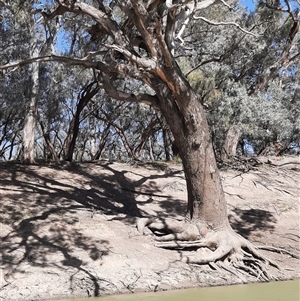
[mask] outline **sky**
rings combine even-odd
[[[255,0],[240,0],[240,4],[245,7],[250,11],[253,11],[255,7]]]

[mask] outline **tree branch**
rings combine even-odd
[[[232,7],[224,0],[206,0],[202,1],[198,1],[198,2],[196,5],[194,10],[195,12],[209,7],[215,4],[221,3],[226,6],[230,9],[232,9]],[[175,9],[184,5],[190,2],[194,0],[186,0],[179,4],[172,4],[173,1],[171,0],[166,0],[166,6],[167,6],[169,10]]]
[[[111,20],[110,16],[105,12],[90,5],[82,2],[76,2],[69,5],[60,0],[57,0],[58,6],[53,12],[49,14],[43,13],[43,16],[47,19],[53,19],[56,15],[61,15],[67,12],[89,16],[95,21],[100,24],[103,29],[113,38],[115,42],[122,45],[123,44],[127,45],[128,43],[118,25],[115,21]]]
[[[156,62],[153,59],[141,58],[136,55],[132,53],[128,50],[120,46],[116,45],[103,44],[105,47],[116,50],[122,54],[131,61],[145,68],[145,69],[154,70],[156,66]]]
[[[247,35],[245,33],[241,38],[232,45],[230,46],[228,50],[226,50],[223,54],[218,57],[211,58],[203,61],[201,62],[186,73],[185,76],[187,76],[194,71],[200,67],[206,64],[213,62],[220,62],[224,60],[230,56],[238,47],[242,41]],[[250,30],[252,31],[257,25],[256,23]]]
[[[164,38],[163,37],[162,32],[160,19],[159,21],[157,18],[156,23],[156,35],[159,43],[161,47],[163,56],[165,61],[166,67],[168,67],[168,68],[172,66],[172,58],[171,54],[168,49],[167,45]]]
[[[145,43],[148,47],[148,50],[152,57],[157,58],[157,50],[155,46],[154,45],[153,33],[155,24],[151,24],[151,23],[148,19],[149,14],[145,7],[142,3],[141,1],[133,0],[131,0],[133,8],[134,13],[136,18],[133,20],[143,38]]]
[[[185,72],[185,76],[188,76],[189,75],[196,70],[202,66],[209,63],[215,62],[219,62],[221,61],[221,57],[217,57],[219,58],[211,58],[204,61],[202,61],[186,73]]]
[[[199,17],[195,16],[193,18],[197,20],[199,19],[211,25],[217,26],[222,25],[231,25],[236,27],[243,32],[247,34],[251,35],[255,37],[257,37],[257,35],[256,35],[251,32],[244,29],[238,24],[234,22],[216,22],[212,21],[200,16]]]
[[[136,94],[130,93],[126,93],[118,90],[114,88],[108,75],[104,74],[106,75],[103,75],[103,83],[101,86],[105,91],[109,97],[114,98],[114,99],[128,102],[143,103],[153,107],[154,109],[159,110],[160,110],[159,105],[159,99],[155,96],[150,95],[145,93]]]
[[[90,61],[85,58],[80,59],[78,58],[69,58],[64,56],[50,55],[48,56],[44,56],[27,59],[20,61],[10,63],[0,66],[0,70],[5,70],[10,68],[14,68],[14,70],[20,67],[31,64],[37,62],[39,63],[44,62],[52,62],[50,61],[60,62],[67,65],[74,65],[81,66],[85,68],[94,68],[108,73],[114,71],[104,64],[105,63],[99,62],[94,62]]]

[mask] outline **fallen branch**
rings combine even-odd
[[[285,157],[281,158],[275,157],[257,157],[256,159],[257,161],[265,164],[269,164],[275,166],[282,166],[290,164],[300,164],[300,158],[299,156],[297,157]]]

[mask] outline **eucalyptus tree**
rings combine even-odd
[[[4,70],[30,63],[55,61],[71,66],[93,69],[97,76],[98,85],[110,97],[121,101],[147,104],[160,111],[166,121],[179,149],[186,178],[188,197],[186,217],[184,221],[142,219],[138,221],[138,229],[142,232],[145,226],[167,234],[156,239],[162,240],[161,246],[183,248],[208,248],[211,252],[203,254],[199,252],[182,260],[197,263],[209,263],[227,258],[231,265],[248,271],[268,280],[269,276],[260,261],[271,262],[267,258],[260,254],[252,244],[233,231],[229,224],[224,193],[222,187],[220,175],[217,166],[206,115],[202,104],[178,64],[175,56],[186,46],[177,44],[176,35],[186,40],[181,30],[193,14],[193,23],[204,22],[210,26],[204,28],[208,35],[214,26],[224,26],[223,20],[213,21],[201,15],[215,6],[228,9],[224,16],[235,30],[251,36],[250,44],[255,44],[257,36],[263,28],[254,25],[251,31],[245,29],[230,17],[234,12],[226,2],[214,0],[196,1],[191,13],[185,14],[191,1],[164,1],[160,0],[140,1],[133,0],[119,1],[78,1],[58,0],[45,2],[48,6],[48,11],[36,9],[35,13],[47,23],[58,21],[62,27],[66,21],[76,28],[79,24],[90,37],[90,41],[80,51],[75,48],[67,55],[56,54],[7,63],[3,62],[1,69]],[[120,79],[135,79],[140,86],[128,92],[119,86]],[[218,60],[207,52],[205,60],[212,60],[218,67]],[[249,261],[258,269],[254,269],[246,266]],[[268,20],[270,27],[274,20]],[[149,92],[145,90],[143,86],[148,86]],[[239,38],[235,46],[239,48]]]
[[[243,52],[247,54],[246,61],[242,61],[237,64],[232,63],[232,80],[238,82],[246,88],[243,93],[252,102],[247,105],[250,110],[250,120],[244,128],[244,134],[251,138],[252,142],[256,148],[257,153],[261,152],[269,143],[281,143],[287,145],[290,136],[299,141],[300,137],[292,134],[297,123],[297,118],[292,118],[296,115],[293,106],[289,105],[292,102],[300,104],[294,97],[295,89],[297,89],[297,82],[295,85],[295,78],[299,72],[300,62],[299,48],[300,36],[299,32],[300,14],[295,1],[283,1],[283,3],[277,2],[259,2],[254,15],[249,21],[249,26],[255,26],[255,22],[265,29],[263,35],[259,36],[258,48],[254,48],[250,45],[245,45]],[[266,20],[273,20],[271,27]],[[246,124],[241,119],[239,124]]]

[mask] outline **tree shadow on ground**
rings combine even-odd
[[[252,234],[258,231],[272,231],[275,229],[276,219],[272,213],[268,211],[259,209],[242,209],[234,208],[229,216],[229,220],[231,225],[234,230],[247,239]]]
[[[172,217],[174,218],[179,217],[180,219],[186,215],[187,211],[187,206],[186,202],[182,202],[182,201],[183,200],[171,198],[173,199],[168,198],[161,201],[160,202],[160,208],[161,210],[155,214],[161,218],[167,218]]]
[[[72,255],[75,246],[86,253],[91,260],[101,262],[103,257],[109,255],[109,241],[100,238],[88,237],[80,228],[76,214],[79,210],[89,211],[91,218],[94,211],[108,215],[123,214],[132,218],[132,222],[135,222],[135,218],[146,214],[139,207],[136,198],[136,194],[145,194],[155,197],[165,197],[156,185],[154,180],[167,177],[166,173],[147,176],[140,174],[135,174],[137,180],[131,180],[126,176],[127,170],[117,170],[108,163],[104,164],[93,164],[93,168],[99,168],[99,171],[90,172],[91,165],[70,163],[63,163],[52,166],[45,166],[46,171],[39,165],[28,166],[15,163],[2,163],[0,170],[0,188],[2,192],[0,202],[0,226],[7,226],[8,232],[0,237],[0,252],[2,259],[1,268],[5,269],[5,277],[8,279],[16,273],[22,273],[22,264],[28,264],[39,267],[48,268],[55,268],[63,271],[71,269],[74,273],[83,272],[93,285],[92,295],[96,296],[100,295],[99,279],[86,268],[88,264],[81,259]],[[178,171],[166,171],[174,175]],[[56,171],[63,171],[63,178],[61,173]],[[143,190],[139,191],[142,184]]]
[[[2,257],[2,267],[5,271],[5,277],[8,284],[16,272],[26,273],[21,266],[21,264],[28,264],[37,267],[47,268],[49,269],[54,268],[60,270],[72,270],[75,274],[81,271],[93,282],[93,295],[96,296],[100,295],[100,288],[97,277],[91,273],[85,268],[86,264],[83,260],[72,255],[75,246],[86,252],[93,261],[102,260],[102,257],[108,255],[109,251],[109,241],[100,239],[96,240],[84,235],[80,230],[72,227],[67,227],[75,224],[77,220],[69,216],[64,216],[67,211],[71,212],[82,207],[77,205],[61,206],[60,205],[54,208],[46,209],[38,208],[43,214],[21,219],[12,223],[12,230],[6,235],[1,238],[0,253]]]

